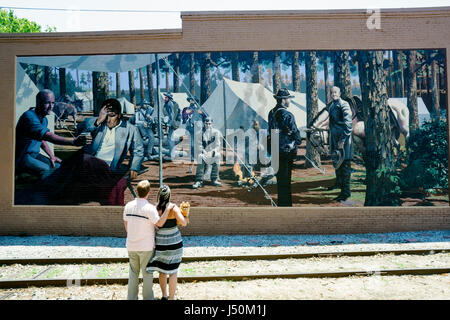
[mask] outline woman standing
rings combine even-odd
[[[165,223],[160,225],[157,222],[156,226],[160,228],[156,232],[156,243],[155,254],[149,262],[147,266],[147,272],[159,271],[159,282],[162,293],[162,300],[167,300],[167,275],[169,275],[169,300],[173,300],[175,294],[177,282],[177,274],[179,265],[182,259],[183,245],[180,231],[177,226],[177,221],[182,226],[186,226],[187,222],[179,207],[170,202],[171,190],[166,184],[159,188],[157,209],[160,216],[169,211],[168,217]]]

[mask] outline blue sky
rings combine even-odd
[[[45,8],[51,8],[72,9],[72,11],[55,11],[14,9],[15,15],[32,20],[43,26],[55,26],[58,32],[115,30],[133,30],[181,28],[180,11],[215,11],[232,10],[236,11],[249,10],[297,10],[320,9],[363,9],[386,8],[423,7],[449,6],[448,0],[401,0],[397,1],[387,0],[348,0],[332,1],[328,0],[304,1],[295,0],[261,1],[254,1],[230,0],[221,2],[209,0],[200,0],[142,1],[130,0],[126,1],[110,0],[101,0],[93,1],[83,0],[67,2],[51,0],[0,0],[0,7]],[[81,9],[108,10],[144,10],[157,12],[92,12],[76,11]]]

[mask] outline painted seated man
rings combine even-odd
[[[78,203],[96,201],[103,205],[124,205],[124,193],[127,183],[126,173],[132,180],[137,177],[143,157],[143,145],[141,137],[136,127],[122,118],[120,102],[115,99],[108,99],[103,102],[99,115],[95,121],[87,121],[84,131],[91,133],[93,143],[84,147],[62,163],[61,167],[57,170],[44,181],[44,185],[51,186],[58,185],[58,190],[53,190],[48,199],[49,204],[61,204],[61,202]],[[129,153],[128,165],[123,164]]]
[[[27,173],[35,176],[40,179],[44,179],[60,166],[61,160],[53,154],[47,142],[60,145],[71,145],[80,146],[86,143],[86,137],[80,136],[73,138],[69,138],[61,137],[51,132],[48,127],[48,121],[46,116],[51,114],[55,103],[55,97],[51,90],[46,89],[39,92],[36,96],[36,104],[35,108],[31,108],[22,114],[18,121],[16,128],[16,149],[15,166],[16,174]],[[40,153],[41,148],[48,156],[48,157]]]
[[[223,185],[219,181],[219,168],[221,157],[221,148],[222,144],[221,141],[222,137],[220,131],[212,127],[212,121],[210,117],[205,118],[202,134],[195,137],[199,152],[197,159],[197,168],[194,185],[192,187],[195,189],[203,187],[203,179],[207,165],[211,165],[211,174],[210,178],[212,185],[219,187]]]

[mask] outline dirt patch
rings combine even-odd
[[[173,192],[172,201],[176,203],[187,201],[193,206],[210,207],[271,206],[270,197],[276,204],[277,200],[277,184],[265,186],[266,194],[260,187],[252,188],[241,187],[236,184],[238,180],[233,170],[233,164],[224,164],[220,166],[219,174],[222,187],[215,187],[205,180],[204,187],[196,190],[191,187],[195,181],[196,166],[186,163],[163,161],[163,183],[168,184]],[[351,190],[352,194],[350,199],[343,203],[332,200],[339,195],[340,189],[328,190],[335,182],[335,171],[329,158],[323,156],[321,165],[322,173],[316,168],[305,168],[305,140],[298,150],[297,158],[294,164],[292,176],[292,199],[294,207],[363,207],[365,198],[365,167],[352,162]],[[448,195],[431,195],[424,198],[419,194],[409,194],[402,199],[402,206],[449,206],[449,201]],[[159,161],[145,161],[142,165],[150,170],[139,176],[137,180],[131,183],[135,190],[139,180],[147,179],[152,183],[150,201],[156,201],[157,189],[159,185]],[[63,159],[67,158],[72,152],[77,151],[73,147],[55,146],[55,153]],[[128,188],[125,192],[125,202],[135,199]],[[177,148],[187,150],[187,140],[181,143]],[[85,205],[99,205],[97,202],[82,204]]]

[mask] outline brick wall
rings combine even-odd
[[[381,30],[370,30],[365,26],[369,16],[365,10],[271,12],[182,13],[183,30],[127,31],[9,35],[0,35],[0,90],[2,97],[0,104],[0,147],[2,154],[0,164],[0,235],[38,234],[124,236],[121,207],[33,207],[12,205],[13,193],[14,135],[15,105],[15,57],[22,55],[64,55],[137,53],[190,51],[269,50],[407,49],[447,48],[447,61],[450,47],[450,8],[423,9],[381,10]],[[443,229],[450,229],[450,207],[352,208],[191,208],[191,224],[183,230],[184,234],[198,235],[204,234],[328,233],[386,232]],[[447,63],[447,75],[450,70]]]

